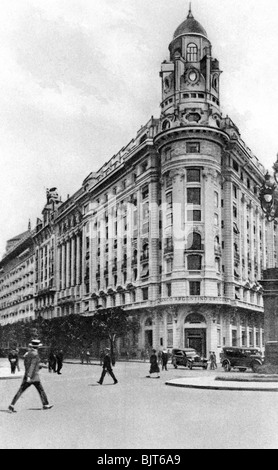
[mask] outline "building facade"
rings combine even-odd
[[[63,203],[55,195],[43,210],[43,221],[37,224],[34,237],[36,266],[35,314],[48,318],[75,313],[93,315],[96,308],[123,306],[129,313],[139,315],[141,328],[136,344],[130,344],[128,337],[119,343],[119,349],[135,348],[139,350],[149,348],[193,347],[204,356],[211,350],[219,354],[223,345],[252,346],[263,347],[263,302],[260,281],[263,269],[277,266],[277,225],[266,221],[261,210],[258,194],[264,179],[264,168],[241,138],[239,130],[229,117],[223,117],[220,104],[220,68],[218,60],[212,57],[212,47],[206,32],[189,11],[187,18],[177,29],[169,46],[169,59],[163,61],[160,74],[162,85],[161,114],[158,119],[151,118],[138,132],[135,138],[96,172],[89,174],[78,191]]]
[[[7,242],[5,254],[0,262],[0,317],[1,325],[22,321],[27,321],[34,318],[35,305],[34,294],[35,272],[35,255],[33,233],[30,227],[27,231],[15,237]]]

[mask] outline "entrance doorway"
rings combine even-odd
[[[206,346],[207,336],[207,328],[206,321],[204,316],[199,314],[190,314],[185,318],[184,331],[184,348],[191,348],[195,349],[197,353],[201,356],[206,357],[206,350],[207,344]]]
[[[146,330],[145,333],[145,348],[147,349],[151,349],[153,346],[153,331],[151,330]]]
[[[189,348],[191,348],[195,349],[198,353],[198,354],[202,355],[202,338],[198,337],[191,337],[189,336],[188,338]]]

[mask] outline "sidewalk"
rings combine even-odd
[[[15,374],[11,374],[10,367],[8,366],[0,366],[0,380],[3,379],[22,379],[24,374],[23,370],[21,369],[19,372],[16,370]]]
[[[170,380],[164,383],[167,385],[178,387],[201,389],[221,390],[238,391],[263,391],[278,392],[278,382],[276,377],[276,381],[271,382],[268,380],[265,381],[261,380],[256,376],[254,379],[244,381],[239,377],[235,376],[231,376],[230,380],[227,376],[219,377],[211,377],[206,376],[202,377],[192,377],[182,378]]]

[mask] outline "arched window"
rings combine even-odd
[[[199,59],[197,57],[198,53],[198,49],[196,45],[197,44],[191,43],[190,42],[187,46],[187,61],[191,62],[195,62]]]
[[[201,250],[202,248],[201,240],[201,236],[199,233],[195,232],[191,232],[188,236],[187,241],[187,245],[186,249],[189,250]]]
[[[150,317],[148,317],[145,322],[145,326],[148,327],[148,326],[152,326],[152,318]]]

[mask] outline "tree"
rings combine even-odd
[[[128,313],[121,307],[112,307],[114,308],[101,309],[103,308],[98,309],[94,314],[91,319],[92,323],[92,330],[94,335],[102,339],[109,339],[111,351],[112,361],[114,357],[114,351],[115,341],[117,337],[122,337],[130,332],[137,333],[139,330],[139,322],[136,316],[132,316]]]

